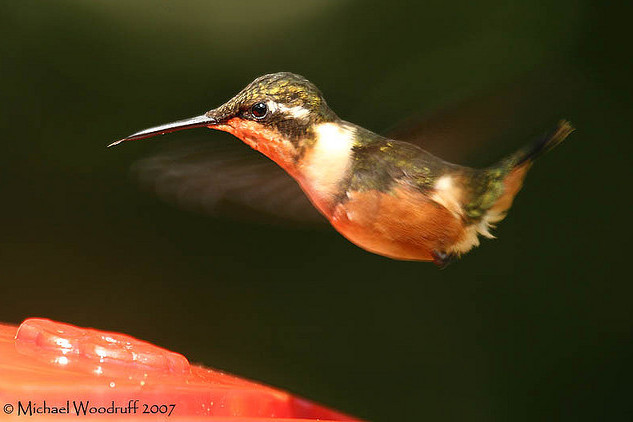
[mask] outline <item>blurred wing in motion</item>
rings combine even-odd
[[[233,140],[229,143],[220,139],[208,139],[186,144],[179,143],[169,146],[153,155],[136,163],[132,170],[144,190],[153,192],[163,199],[185,209],[233,219],[250,220],[268,223],[325,225],[326,221],[312,205],[297,183],[273,162],[237,140]]]
[[[395,139],[414,143],[445,160],[456,163],[479,166],[486,165],[513,150],[525,139],[563,117],[568,117],[563,114],[574,97],[575,75],[567,68],[561,66],[527,74],[511,82],[492,87],[476,95],[462,99],[430,113],[418,114],[403,120],[387,131],[386,136]],[[476,162],[467,162],[474,158]]]

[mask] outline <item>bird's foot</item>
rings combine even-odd
[[[459,257],[455,254],[447,253],[434,250],[432,254],[434,264],[440,269],[445,268]]]

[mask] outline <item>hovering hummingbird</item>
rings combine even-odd
[[[353,243],[373,253],[399,260],[432,261],[441,268],[479,244],[479,235],[492,239],[490,229],[505,217],[534,159],[562,142],[574,130],[568,121],[560,121],[552,132],[489,167],[477,169],[446,162],[413,144],[387,138],[339,118],[328,106],[320,90],[303,76],[282,72],[260,76],[226,103],[199,116],[143,130],[109,145],[113,146],[125,141],[137,140],[184,129],[206,127],[231,133],[272,160],[296,180],[312,203],[334,228]]]

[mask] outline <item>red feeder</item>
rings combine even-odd
[[[214,370],[190,364],[184,356],[123,334],[112,333],[78,327],[49,320],[32,318],[26,320],[18,327],[0,324],[0,420],[61,420],[63,416],[88,418],[102,421],[157,420],[236,422],[279,420],[293,422],[314,420],[327,421],[357,421],[359,420],[281,391]]]

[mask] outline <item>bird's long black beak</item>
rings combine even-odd
[[[212,126],[217,124],[218,120],[214,117],[211,117],[207,114],[162,125],[146,129],[133,134],[127,137],[111,143],[108,147],[112,147],[126,141],[139,140],[176,131],[194,128]]]

